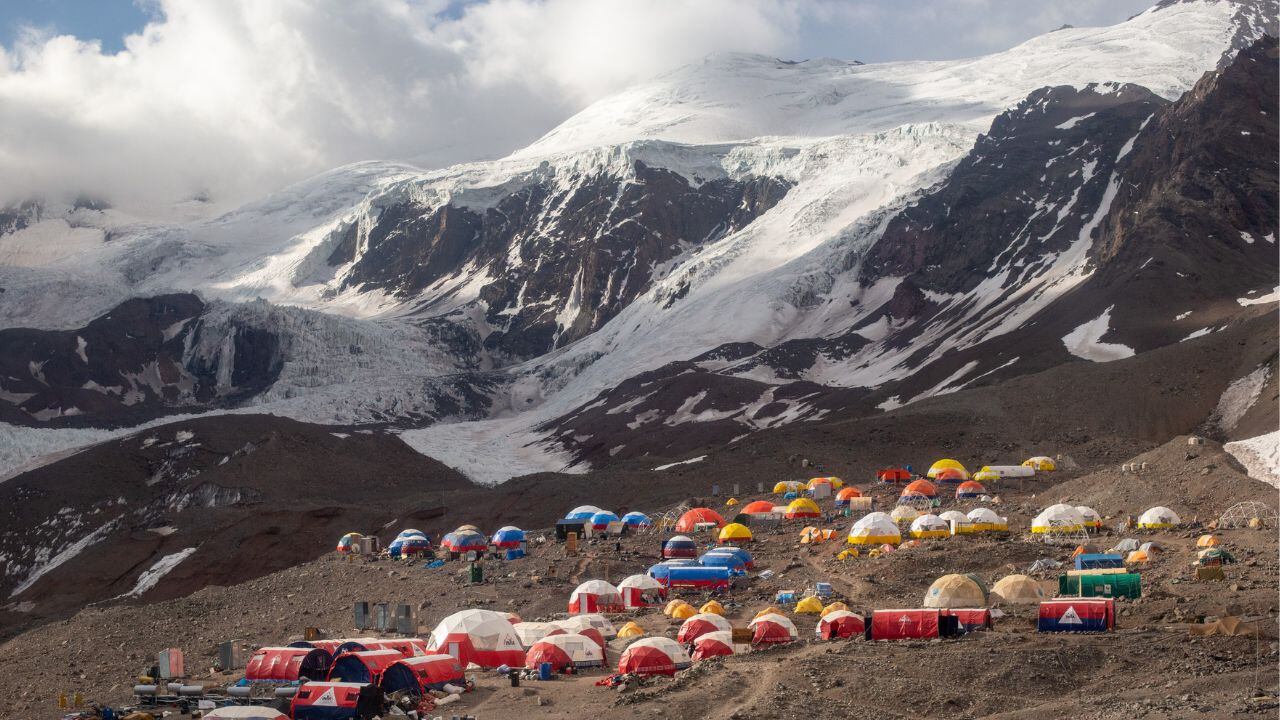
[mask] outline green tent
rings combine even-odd
[[[1140,575],[1135,573],[1087,575],[1060,575],[1059,580],[1059,595],[1064,596],[1095,597],[1115,598],[1120,597],[1135,599],[1141,596]]]

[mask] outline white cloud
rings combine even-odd
[[[589,102],[632,83],[719,50],[742,50],[788,56],[859,55],[857,39],[885,34],[886,18],[919,23],[922,32],[953,20],[949,2],[930,0],[893,15],[898,2],[831,4],[816,0],[485,0],[457,6],[442,0],[155,0],[155,20],[114,54],[103,53],[100,44],[31,30],[10,48],[0,47],[0,203],[41,194],[86,192],[131,207],[168,203],[204,191],[223,203],[242,201],[339,164],[365,159],[397,159],[432,165],[503,155],[528,143]],[[993,42],[1024,34],[1023,25],[1046,22],[1019,5],[1016,22],[992,23]],[[983,14],[991,3],[965,0]],[[1041,11],[1055,3],[1036,0]]]

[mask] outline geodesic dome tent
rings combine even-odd
[[[930,608],[973,608],[984,607],[987,603],[987,591],[972,575],[950,574],[941,577],[932,584],[924,596],[923,607]]]
[[[1147,510],[1138,518],[1137,527],[1144,529],[1167,529],[1175,527],[1181,524],[1180,517],[1171,509],[1161,506],[1157,506]]]
[[[674,640],[664,637],[648,637],[637,640],[627,647],[619,660],[618,673],[622,674],[631,673],[642,675],[673,675],[678,671],[689,667],[693,663],[686,651]]]
[[[557,671],[564,671],[567,667],[581,668],[602,666],[604,662],[604,650],[592,639],[581,634],[568,633],[546,637],[535,643],[526,654],[525,668],[536,669],[543,663],[549,663]]]
[[[732,631],[725,630],[708,633],[700,636],[693,641],[694,650],[692,654],[692,660],[703,660],[714,657],[733,655],[735,651],[732,639]]]
[[[936,478],[939,473],[944,470],[953,470],[958,471],[964,475],[961,479],[968,479],[969,473],[962,464],[953,459],[941,459],[932,464],[927,473],[927,477],[932,478]]]
[[[896,523],[900,525],[910,523],[920,516],[920,512],[910,505],[898,505],[893,508],[890,513],[890,518]]]
[[[677,634],[677,641],[684,645],[692,642],[702,635],[712,632],[721,631],[732,631],[732,624],[720,615],[712,613],[698,613],[684,620]]]
[[[526,650],[540,640],[548,636],[565,633],[565,630],[549,622],[520,622],[512,624],[522,647]]]
[[[1099,530],[1103,527],[1103,520],[1101,516],[1097,511],[1090,507],[1081,505],[1082,506],[1075,506],[1075,508],[1082,518],[1086,529]]]
[[[1003,577],[992,586],[990,593],[991,599],[1011,604],[1036,604],[1045,598],[1045,593],[1038,582],[1026,575],[1015,574]]]
[[[629,528],[646,528],[652,526],[652,520],[645,513],[635,511],[624,514],[621,519],[625,526]]]
[[[909,533],[912,538],[921,539],[950,537],[950,525],[937,516],[930,514],[917,516],[912,522]]]
[[[575,614],[610,612],[621,612],[625,610],[621,593],[617,587],[603,580],[593,579],[581,583],[571,594],[568,606],[568,613]]]
[[[490,541],[491,545],[500,548],[518,548],[524,543],[526,539],[524,531],[514,526],[504,526],[494,533]]]
[[[956,489],[955,497],[958,499],[975,499],[980,497],[987,492],[985,487],[979,482],[975,480],[967,480],[959,484]]]
[[[1031,527],[1031,532],[1035,534],[1047,533],[1055,530],[1059,532],[1080,531],[1085,530],[1085,522],[1079,511],[1073,506],[1060,503],[1052,505],[1045,509],[1032,520]]]
[[[793,622],[788,618],[779,614],[770,613],[758,616],[750,622],[748,627],[752,630],[752,645],[784,644],[798,640],[798,632]]]
[[[865,630],[865,621],[863,617],[847,610],[837,610],[830,613],[824,614],[815,627],[815,634],[820,639],[826,640],[843,639],[862,635]]]
[[[503,614],[483,609],[467,609],[452,614],[441,620],[432,632],[428,644],[428,649],[433,652],[452,656],[465,666],[472,663],[483,668],[493,668],[505,665],[518,667],[524,664],[524,651],[520,639],[513,626]]]
[[[622,597],[622,602],[625,609],[634,609],[661,604],[666,596],[666,590],[661,584],[647,574],[636,574],[626,578],[619,583],[618,589]]]
[[[895,545],[901,543],[901,533],[898,526],[888,514],[881,512],[872,512],[855,522],[850,531],[847,540],[848,544],[861,545],[877,545],[886,544]]]
[[[572,520],[589,521],[593,515],[603,510],[593,505],[583,505],[573,509],[566,514],[564,520]]]
[[[991,508],[982,507],[971,510],[966,516],[969,522],[973,524],[975,530],[982,532],[1004,532],[1008,530],[1008,524],[1007,519],[997,515]]]
[[[706,507],[691,508],[679,517],[675,526],[675,532],[684,533],[694,532],[699,525],[709,523],[714,525],[717,530],[724,527],[726,522],[718,512]]]

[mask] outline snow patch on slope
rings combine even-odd
[[[1133,349],[1121,344],[1101,342],[1101,338],[1109,332],[1110,314],[1114,307],[1110,307],[1098,317],[1081,325],[1063,338],[1063,342],[1069,352],[1077,357],[1096,362],[1107,362],[1134,356]]]
[[[1228,432],[1234,429],[1239,421],[1253,406],[1261,395],[1270,374],[1270,367],[1265,364],[1248,374],[1232,382],[1223,393],[1211,417],[1211,421],[1223,430]]]
[[[166,575],[197,550],[197,547],[190,547],[161,558],[139,576],[132,590],[119,597],[139,597],[153,587]]]
[[[1280,430],[1245,440],[1226,443],[1223,448],[1245,467],[1249,476],[1280,489]]]

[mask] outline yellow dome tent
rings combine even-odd
[[[803,599],[797,603],[795,610],[796,614],[821,614],[823,610],[823,605],[816,597],[810,596]]]
[[[664,607],[663,613],[668,616],[672,616],[675,610],[681,606],[686,606],[690,604],[683,599],[673,599]]]
[[[971,576],[956,574],[949,574],[938,579],[930,587],[924,596],[923,607],[934,608],[977,608],[987,606],[987,595],[985,589]]]
[[[994,584],[990,592],[991,600],[1012,604],[1031,604],[1038,603],[1045,598],[1045,594],[1039,583],[1026,575],[1015,574],[1002,578]]]
[[[837,556],[837,560],[847,560],[851,558],[856,558],[860,556],[859,551],[855,548],[848,548],[841,551]]]
[[[684,620],[697,614],[697,610],[691,605],[686,603],[672,610],[671,616],[673,619]]]
[[[731,497],[726,501],[725,506],[735,506],[739,504],[739,500]]]
[[[821,516],[821,511],[818,505],[811,499],[802,497],[791,501],[787,507],[785,514],[786,519],[797,519],[819,517]]]
[[[753,537],[752,533],[749,528],[739,523],[730,523],[720,530],[718,541],[721,544],[738,544],[752,541]]]
[[[1196,547],[1201,548],[1208,548],[1220,545],[1220,541],[1217,536],[1210,534],[1203,534],[1197,540]]]
[[[806,484],[798,481],[780,481],[773,487],[773,493],[777,495],[783,495],[789,492],[799,492],[807,488]]]
[[[969,479],[969,473],[962,464],[955,460],[951,459],[941,459],[934,463],[929,469],[927,473],[927,477],[934,479],[940,471],[948,469],[956,470],[962,473],[965,479]]]
[[[990,482],[1000,480],[1002,476],[997,472],[986,467],[984,467],[971,476],[972,480],[980,482]]]
[[[622,638],[631,638],[642,637],[646,634],[643,629],[633,621],[629,621],[617,631],[617,637]]]
[[[881,512],[872,512],[855,522],[848,535],[847,542],[852,545],[880,545],[885,544],[896,545],[901,542],[901,532],[896,524],[888,514]]]
[[[1022,466],[1031,467],[1038,472],[1047,472],[1056,470],[1056,463],[1052,458],[1045,456],[1035,456],[1023,462]]]
[[[840,601],[835,601],[822,608],[821,615],[823,617],[827,616],[829,613],[839,611],[848,611],[849,609],[845,603]]]
[[[701,607],[698,612],[704,614],[713,614],[723,616],[725,615],[725,609],[717,600],[710,600]]]
[[[840,490],[844,485],[843,481],[838,477],[830,476],[828,477],[819,477],[811,478],[807,483],[807,489],[811,490],[820,484],[826,484],[831,485],[833,490]]]
[[[769,606],[755,614],[753,619],[758,618],[764,615],[771,614],[777,614],[781,615],[784,614],[784,611],[774,606]]]

